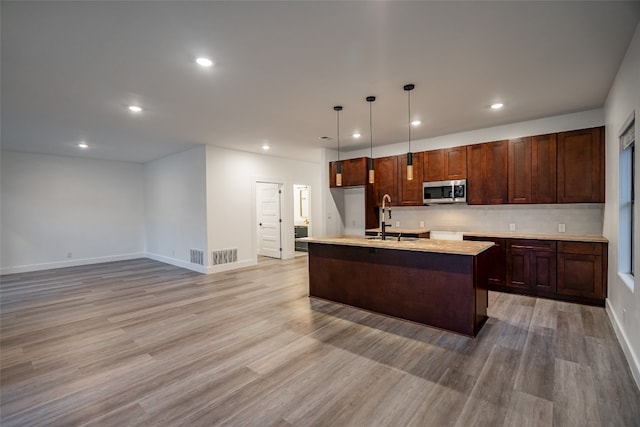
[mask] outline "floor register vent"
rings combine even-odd
[[[232,249],[225,249],[214,251],[212,251],[212,265],[217,265],[235,262],[237,262],[237,248]]]
[[[190,249],[190,262],[194,264],[203,265],[204,265],[204,251],[195,249]]]

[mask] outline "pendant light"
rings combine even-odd
[[[338,160],[336,163],[336,186],[341,188],[342,184],[342,163],[340,159],[340,122],[339,117],[340,111],[344,108],[341,106],[334,106],[333,108],[337,114],[337,136]]]
[[[408,140],[409,148],[407,155],[407,180],[413,180],[413,156],[411,150],[411,99],[410,94],[412,89],[413,90],[415,86],[414,84],[407,84],[404,86],[404,90],[407,91],[408,97],[408,124],[409,132],[408,136],[409,136]]]
[[[376,99],[375,95],[366,97],[366,101],[369,102],[370,116],[370,155],[368,173],[369,179],[369,183],[372,184],[376,181],[375,180],[374,163],[372,147],[373,147],[372,124],[372,104]]]

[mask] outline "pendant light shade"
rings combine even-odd
[[[368,172],[369,182],[371,184],[375,183],[375,178],[374,163],[372,147],[373,147],[372,124],[372,103],[376,100],[376,96],[368,96],[365,100],[369,103],[370,115],[370,155]]]
[[[407,155],[407,180],[413,180],[413,156],[411,150],[411,99],[410,95],[411,91],[415,88],[415,84],[407,84],[404,86],[404,90],[407,91],[408,97],[408,130],[409,128],[408,139],[409,149]]]
[[[342,163],[340,159],[340,121],[339,116],[340,118],[340,111],[344,108],[341,106],[334,106],[333,108],[337,114],[337,137],[338,159],[336,163],[336,186],[341,188],[342,184]]]

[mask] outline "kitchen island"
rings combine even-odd
[[[332,237],[306,239],[309,244],[309,296],[328,300],[474,337],[487,320],[488,293],[483,278],[486,274],[485,259],[486,250],[493,246],[493,242],[432,240],[423,239],[397,240],[377,240],[354,236]]]

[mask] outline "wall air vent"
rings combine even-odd
[[[190,262],[194,264],[203,265],[204,265],[204,251],[195,249],[190,249]]]
[[[232,249],[225,249],[214,251],[212,251],[212,260],[211,265],[217,265],[235,262],[237,262],[237,248]]]

